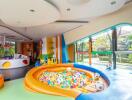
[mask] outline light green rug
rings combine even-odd
[[[57,96],[48,95],[44,94],[34,93],[28,91],[24,88],[23,79],[18,79],[16,80],[10,81],[5,83],[5,84],[4,88],[0,89],[0,100],[73,100],[75,99],[65,97]]]

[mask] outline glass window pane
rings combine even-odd
[[[120,68],[130,69],[131,67],[129,66],[132,66],[132,52],[131,54],[132,50],[132,26],[128,25],[121,25],[116,27],[117,29],[117,50],[118,50],[116,55],[117,57],[116,56],[117,67]]]
[[[120,51],[130,51],[128,50],[132,51],[132,26],[128,25],[124,25],[126,26],[118,26],[117,29],[117,38],[118,36],[117,41],[117,50]]]
[[[75,59],[76,57],[75,61],[77,62],[84,63],[88,63],[88,52],[89,44],[88,46],[89,38],[84,38],[86,39],[83,39],[79,41],[77,41],[76,45],[75,43],[76,47],[76,48],[75,52],[76,50],[75,55]]]
[[[92,37],[93,45],[93,51],[107,51],[112,49],[112,43],[111,45],[112,41],[111,43],[112,39],[112,33],[111,35],[112,31],[113,30],[108,30],[105,32],[99,33],[96,35]]]
[[[101,32],[96,35],[92,36],[92,48],[93,46],[92,53],[92,65],[95,66],[100,66],[105,69],[106,67],[111,65],[112,63],[112,30],[109,29],[104,32]]]
[[[10,58],[9,59],[13,57],[15,53],[15,42],[11,41],[5,41],[5,43],[4,44],[0,44],[0,59],[6,58]]]
[[[131,68],[132,70],[131,65],[132,67],[132,54],[117,54],[116,61],[117,59],[117,67],[120,68]]]

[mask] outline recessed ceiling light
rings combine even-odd
[[[116,1],[112,1],[111,4],[112,5],[116,4]]]
[[[35,10],[33,9],[28,10],[31,12],[35,12]]]
[[[72,9],[68,8],[65,10],[69,11]]]

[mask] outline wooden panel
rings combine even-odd
[[[58,64],[58,37],[56,35],[56,58]]]
[[[72,44],[68,46],[68,56],[70,61],[73,62],[74,62],[75,58],[75,48],[74,44]]]
[[[88,51],[89,61],[89,65],[93,64],[92,63],[92,39],[90,38],[88,43],[89,47]]]
[[[22,54],[27,56],[31,58],[32,58],[31,60],[33,61],[33,54],[34,51],[33,42],[23,42],[22,45],[21,49],[22,47]]]
[[[60,63],[62,63],[62,35],[59,35],[60,41]]]
[[[47,46],[47,54],[51,54],[55,52],[52,50],[54,50],[53,45],[54,41],[53,43],[53,37],[48,37],[46,38]]]

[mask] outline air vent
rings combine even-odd
[[[62,23],[89,23],[89,21],[85,21],[73,20],[59,20],[55,22]]]

